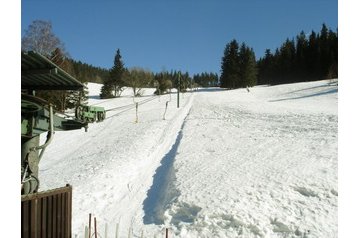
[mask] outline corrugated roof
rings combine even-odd
[[[38,53],[33,51],[27,52],[22,52],[21,57],[21,89],[40,90],[79,90],[83,88],[83,84],[67,73],[56,65],[51,61],[42,55]]]

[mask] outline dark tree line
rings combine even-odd
[[[92,65],[71,59],[69,59],[70,62],[73,66],[74,75],[78,80],[82,82],[103,83],[106,78],[107,78],[109,74],[109,70],[104,68],[92,66]]]
[[[193,76],[193,80],[195,84],[196,82],[196,86],[203,87],[217,87],[219,84],[219,78],[217,74],[215,73],[211,73],[203,72],[205,73],[195,74]]]
[[[254,51],[250,48],[244,43],[240,46],[236,40],[232,40],[231,42],[226,45],[222,59],[221,69],[220,84],[221,88],[231,88],[229,89],[239,88],[256,85],[257,81],[257,69]]]
[[[306,35],[303,31],[293,39],[288,39],[276,50],[274,54],[268,49],[266,51],[264,57],[257,61],[259,71],[258,78],[258,84],[267,84],[272,85],[297,82],[318,80],[323,79],[338,78],[338,32],[334,32],[323,23],[320,33],[312,31],[308,37]]]

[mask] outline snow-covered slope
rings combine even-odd
[[[249,89],[227,90],[213,88],[180,95],[180,109],[176,104],[176,95],[152,96],[153,89],[145,89],[144,97],[132,99],[130,91],[124,92],[123,97],[102,101],[98,97],[100,85],[89,84],[90,105],[103,105],[107,110],[107,118],[104,122],[91,124],[87,133],[83,131],[57,132],[40,165],[41,190],[57,187],[70,183],[73,187],[73,236],[83,237],[89,213],[96,215],[102,237],[105,223],[109,226],[109,237],[114,237],[115,227],[119,223],[121,237],[128,237],[128,229],[133,229],[133,237],[163,237],[163,228],[170,228],[170,237],[337,237],[337,203],[337,86],[326,81],[273,86],[260,86]],[[134,102],[139,102],[138,124],[135,115]],[[168,108],[163,121],[166,102],[168,102]]]

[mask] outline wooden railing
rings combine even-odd
[[[42,192],[21,196],[21,238],[71,238],[72,200],[72,188],[69,184],[64,187]]]

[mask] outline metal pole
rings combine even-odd
[[[89,215],[89,237],[87,238],[91,238],[91,212]]]
[[[97,238],[97,226],[96,217],[94,217],[94,224],[95,234],[95,238]]]
[[[181,75],[179,71],[178,76],[178,82],[177,97],[177,108],[179,108],[179,104],[180,92],[181,79]]]

